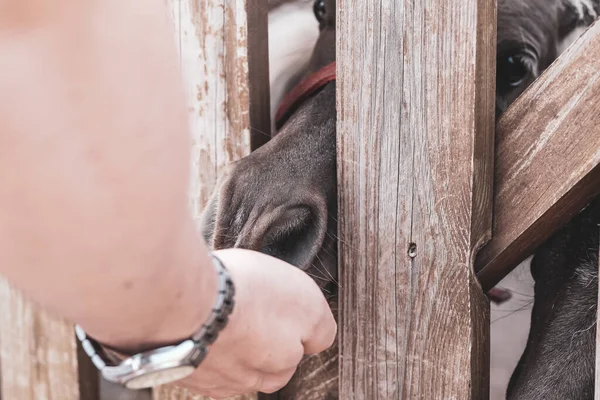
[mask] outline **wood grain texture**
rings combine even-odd
[[[265,0],[253,0],[249,8],[250,0],[170,0],[174,20],[190,110],[190,119],[193,140],[192,151],[192,175],[190,201],[194,215],[198,217],[213,189],[220,171],[228,164],[243,157],[260,144],[263,137],[268,139],[270,126],[269,104],[267,7]]]
[[[215,185],[220,172],[226,165],[244,156],[270,139],[270,109],[269,92],[267,0],[168,0],[173,19],[188,99],[190,120],[193,140],[192,153],[190,204],[194,216],[198,218]],[[153,400],[195,400],[203,398],[171,385],[154,389]],[[255,394],[235,398],[239,400],[256,399]]]
[[[409,1],[338,0],[338,163],[341,296],[340,325],[340,399],[486,399],[489,395],[489,304],[477,283],[473,268],[474,254],[490,236],[493,165],[493,126],[495,75],[495,2],[484,0],[437,0]]]
[[[49,400],[89,400],[79,394],[77,354],[77,350],[73,326],[45,312],[39,307],[25,298],[20,292],[13,288],[5,280],[0,279],[0,356],[2,371],[0,387],[3,399],[36,400],[40,399]],[[95,377],[84,377],[83,379]]]
[[[336,400],[340,397],[336,397],[339,379],[337,368],[330,368],[334,365],[339,362],[338,355],[339,350],[337,344],[335,344],[325,351],[316,355],[306,356],[298,366],[298,372],[294,378],[287,385],[274,395],[268,395],[260,394],[258,400]]]
[[[476,263],[479,278],[484,289],[490,289],[527,257],[557,229],[581,210],[592,198],[600,193],[600,135],[598,129],[600,125],[600,70],[597,63],[600,58],[600,23],[596,22],[546,71],[529,88],[509,109],[499,122],[496,135],[496,165],[493,240],[479,253]]]

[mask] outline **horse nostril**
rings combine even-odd
[[[273,219],[267,231],[263,236],[260,251],[285,261],[302,269],[306,269],[309,267],[320,248],[324,239],[326,228],[326,217],[319,215],[320,213],[306,206],[295,206],[287,208]]]

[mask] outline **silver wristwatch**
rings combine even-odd
[[[233,309],[235,288],[227,270],[217,257],[212,256],[214,265],[218,273],[219,288],[218,296],[211,315],[198,331],[188,339],[176,344],[146,351],[129,357],[125,357],[101,345],[96,341],[88,336],[80,326],[76,325],[75,330],[84,350],[101,373],[105,380],[120,384],[129,389],[140,389],[153,387],[177,381],[191,375],[206,356],[209,347],[216,339],[220,331],[224,328]]]

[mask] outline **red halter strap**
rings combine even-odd
[[[329,83],[336,80],[336,62],[332,62],[306,78],[293,88],[284,98],[280,104],[275,119],[276,125],[279,129],[303,101],[306,100]]]

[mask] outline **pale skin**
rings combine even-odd
[[[188,338],[205,320],[217,295],[216,276],[207,252],[188,211],[189,137],[186,110],[172,34],[163,0],[8,0],[0,3],[0,272],[37,302],[57,314],[79,324],[98,340],[121,351],[132,352]],[[237,289],[236,307],[229,323],[194,376],[180,383],[200,393],[217,398],[254,391],[273,392],[290,379],[303,354],[321,352],[332,344],[336,330],[335,320],[316,284],[302,272],[285,263],[262,254],[241,250],[226,250],[218,253],[229,269]]]

